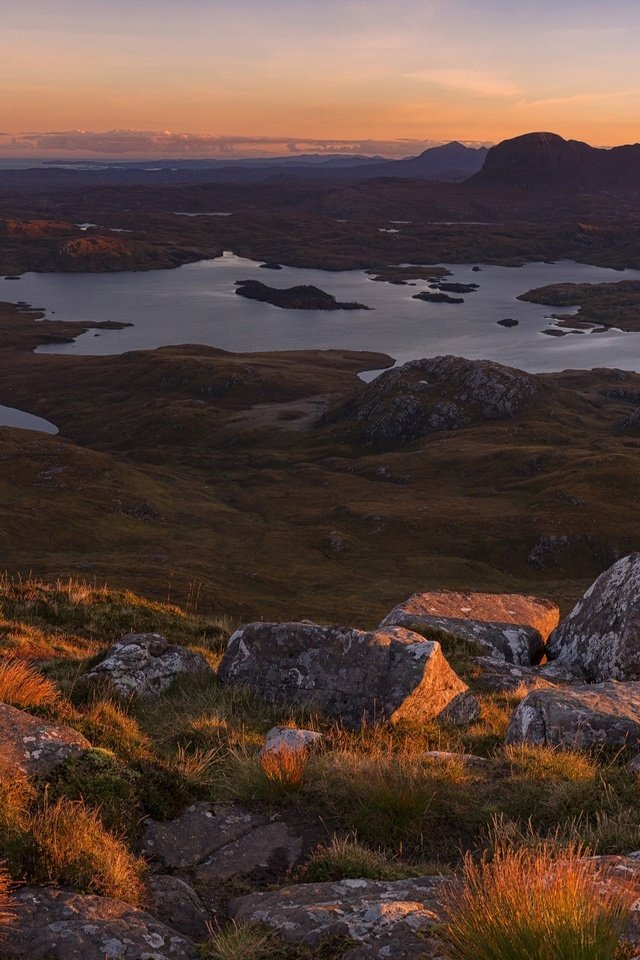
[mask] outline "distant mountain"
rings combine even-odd
[[[477,185],[519,187],[530,189],[560,190],[572,192],[611,190],[636,193],[640,188],[640,144],[635,144],[607,149],[595,148],[581,141],[567,140],[553,133],[537,132],[504,141],[489,150],[482,170],[471,179]]]
[[[488,152],[486,147],[472,148],[455,141],[436,147],[427,149],[418,156],[395,161],[385,161],[368,165],[366,171],[349,171],[350,175],[361,172],[367,180],[379,176],[406,178],[456,180],[466,179],[480,170],[485,162]]]

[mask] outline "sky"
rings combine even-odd
[[[0,156],[189,157],[234,157],[311,152],[339,152],[406,156],[432,144],[456,139],[468,142],[494,142],[534,130],[547,130],[602,146],[640,141],[640,0],[311,0],[0,0]]]

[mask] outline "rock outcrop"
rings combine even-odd
[[[449,666],[437,642],[398,627],[368,632],[346,627],[328,627],[306,623],[253,623],[240,628],[231,636],[219,670],[219,677],[223,682],[247,684],[270,702],[304,706],[334,717],[355,728],[361,724],[386,721],[440,719],[456,723],[468,723],[477,716],[478,706],[467,686]]]
[[[640,683],[618,683],[609,681],[604,683],[562,688],[535,690],[528,694],[516,709],[507,731],[506,744],[524,743],[575,749],[583,749],[596,745],[638,745],[640,741]]]
[[[164,822],[151,820],[146,821],[142,849],[154,870],[178,872],[190,875],[199,882],[219,882],[233,877],[248,876],[261,879],[273,877],[285,873],[298,863],[304,848],[303,839],[284,822],[229,804],[212,804],[202,802],[191,805],[178,819]]]
[[[339,882],[295,885],[273,892],[254,894],[232,900],[229,913],[236,922],[263,923],[276,931],[288,942],[305,944],[314,950],[327,937],[343,937],[355,941],[359,945],[345,952],[344,960],[381,960],[388,957],[397,960],[421,960],[438,954],[429,952],[425,934],[443,920],[439,900],[444,878],[431,876],[391,882],[350,879]]]
[[[208,936],[207,924],[209,916],[202,902],[192,887],[179,877],[159,874],[150,876],[147,883],[148,910],[160,921],[188,938],[197,942],[206,940]]]
[[[539,662],[543,654],[544,642],[559,621],[559,608],[550,601],[527,596],[503,594],[467,593],[442,591],[415,594],[392,610],[381,623],[381,627],[400,626],[426,635],[439,631],[472,642],[485,651],[487,656],[526,666]]]
[[[68,727],[47,722],[26,712],[5,704],[0,704],[0,775],[42,776],[47,774],[56,766],[72,755],[80,755],[90,748],[91,744],[83,735]]]
[[[80,894],[57,888],[22,887],[14,895],[15,920],[3,928],[3,935],[0,939],[0,960],[197,960],[199,952],[191,941],[145,912],[116,899]]]
[[[634,553],[618,561],[595,581],[569,615],[551,635],[548,642],[547,653],[550,660],[571,665],[582,671],[586,679],[593,681],[609,680],[640,680],[640,553]]]
[[[429,359],[415,360],[385,372],[359,390],[351,399],[328,412],[323,422],[346,422],[349,426],[349,433],[366,445],[391,449],[440,431],[458,429],[482,422],[512,418],[534,400],[538,387],[534,376],[490,361],[475,361],[452,356],[442,356]]]
[[[121,698],[139,697],[145,699],[156,697],[168,689],[178,677],[189,674],[213,673],[204,657],[181,646],[172,645],[160,634],[126,634],[109,649],[104,658],[80,679],[84,686],[104,689]]]

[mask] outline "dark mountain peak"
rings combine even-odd
[[[598,189],[636,189],[640,178],[640,146],[617,147],[612,150],[595,148],[581,141],[567,140],[556,134],[548,132],[533,132],[504,141],[489,150],[482,170],[473,179],[476,184],[515,186],[530,189],[567,190],[571,192]]]

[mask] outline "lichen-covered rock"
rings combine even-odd
[[[156,697],[168,689],[178,677],[190,674],[213,673],[204,657],[181,646],[171,645],[161,634],[126,634],[106,652],[105,657],[80,679],[84,686],[104,689],[121,698],[139,697],[145,699]]]
[[[324,737],[318,732],[295,728],[277,726],[270,729],[266,735],[265,742],[260,752],[261,757],[270,754],[277,754],[283,752],[289,753],[306,754],[314,747],[319,745]]]
[[[15,919],[3,929],[3,935],[0,939],[0,960],[197,960],[198,951],[190,940],[157,920],[148,913],[113,898],[83,895],[65,889],[25,887],[18,890],[14,896]]]
[[[517,690],[549,689],[557,686],[580,684],[582,679],[580,672],[564,664],[553,663],[530,667],[509,663],[505,661],[489,657],[475,657],[471,660],[479,672],[479,676],[475,677],[475,685],[483,692],[511,692]]]
[[[531,691],[518,706],[507,729],[506,740],[508,744],[525,743],[575,749],[583,749],[596,745],[640,744],[640,683],[618,683],[609,681],[599,684]]]
[[[227,683],[239,683],[249,685],[268,701],[305,706],[341,720],[352,727],[386,721],[440,719],[455,723],[468,723],[478,715],[478,706],[467,686],[449,666],[438,643],[401,628],[365,632],[345,627],[329,627],[305,623],[252,623],[237,630],[230,639],[219,670],[219,678]]]
[[[350,431],[363,443],[383,448],[389,448],[414,441],[433,432],[463,428],[479,422],[511,418],[533,400],[538,390],[535,376],[486,360],[472,360],[451,356],[442,356],[429,359],[414,360],[385,372],[358,390],[354,397],[328,413],[324,422],[347,422],[350,426]]]
[[[624,680],[640,680],[640,553],[634,553],[618,561],[595,581],[569,615],[551,635],[548,642],[547,653],[550,660],[573,665],[582,671],[587,680],[596,681],[611,679]]]
[[[314,950],[327,937],[340,937],[353,940],[359,945],[346,953],[344,960],[382,960],[387,957],[396,960],[425,960],[427,945],[423,935],[443,920],[439,899],[444,881],[442,877],[423,877],[406,880],[388,882],[354,879],[339,882],[295,885],[273,892],[254,894],[232,900],[229,910],[234,921],[265,924],[289,942],[304,943]]]
[[[142,848],[145,855],[152,863],[155,869],[181,871],[190,874],[199,882],[207,882],[225,880],[235,876],[276,875],[283,873],[295,866],[303,851],[303,839],[284,822],[231,804],[210,804],[202,801],[191,806],[177,819],[165,822],[150,820],[146,822]]]
[[[436,632],[440,631],[473,643],[487,652],[487,656],[526,666],[539,662],[543,654],[544,642],[559,621],[559,608],[550,601],[516,594],[493,594],[466,592],[439,591],[414,594],[392,610],[381,623],[381,627],[400,626],[422,633]]]
[[[71,755],[80,755],[92,746],[83,735],[68,727],[48,722],[5,704],[0,704],[0,775],[13,775],[40,776],[45,775]]]

